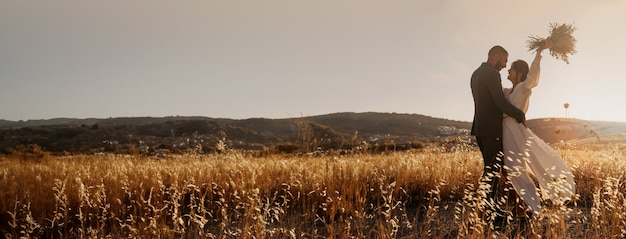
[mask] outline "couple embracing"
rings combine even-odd
[[[499,71],[507,66],[508,53],[502,46],[495,46],[490,49],[487,60],[471,76],[471,88],[475,107],[475,111],[471,134],[475,136],[483,157],[484,169],[481,181],[482,187],[491,187],[485,191],[489,207],[490,216],[495,224],[503,224],[506,212],[495,202],[501,201],[498,191],[498,183],[502,180],[508,180],[523,203],[525,211],[522,215],[514,215],[527,219],[540,214],[542,210],[542,202],[547,200],[563,202],[571,199],[575,192],[575,184],[572,173],[559,155],[547,144],[526,127],[525,120],[525,114],[528,109],[532,88],[537,86],[539,79],[541,54],[544,49],[549,48],[551,43],[548,39],[537,51],[534,59],[530,66],[524,60],[518,60],[512,63],[507,77],[513,84],[512,88],[503,89]],[[505,177],[500,177],[501,172]]]

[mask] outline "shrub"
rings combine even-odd
[[[288,143],[286,144],[279,144],[275,146],[274,145],[274,150],[278,153],[286,153],[290,154],[300,150],[300,147],[297,145]]]
[[[40,162],[43,160],[47,159],[50,155],[50,153],[46,151],[39,146],[35,144],[30,144],[28,145],[19,145],[13,148],[9,149],[10,155],[18,158],[22,160],[23,161],[31,161]]]

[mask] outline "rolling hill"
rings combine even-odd
[[[371,144],[392,142],[396,144],[408,144],[415,141],[428,142],[435,142],[452,137],[468,137],[471,122],[457,121],[415,114],[379,113],[374,112],[358,113],[347,112],[298,118],[275,119],[255,118],[241,120],[203,117],[134,117],[97,119],[93,118],[85,119],[62,118],[45,120],[13,121],[0,120],[0,153],[7,153],[10,149],[20,145],[36,144],[51,152],[89,153],[96,152],[129,152],[140,150],[165,150],[177,152],[199,151],[208,152],[219,150],[215,146],[221,141],[230,147],[240,149],[263,150],[282,144],[299,145],[301,150],[306,151],[319,147],[326,148],[348,148],[365,143]],[[607,122],[549,118],[528,120],[527,124],[535,133],[549,143],[567,142],[574,144],[621,143],[626,142],[626,123],[616,122]]]

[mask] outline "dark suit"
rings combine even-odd
[[[499,155],[502,151],[502,129],[503,113],[513,117],[519,122],[523,122],[525,118],[524,112],[518,109],[507,100],[502,90],[501,78],[499,72],[493,67],[484,62],[472,75],[471,80],[471,88],[474,101],[475,111],[471,134],[475,136],[484,160],[483,182],[488,183],[491,181],[493,191],[487,195],[492,199],[497,200],[496,190],[498,185],[498,178],[490,179],[486,176],[490,174],[499,175],[502,162]]]

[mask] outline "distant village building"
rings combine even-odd
[[[438,129],[440,135],[449,136],[453,135],[457,135],[468,134],[470,131],[467,129],[460,129],[453,126],[439,126]]]
[[[160,158],[164,158],[168,155],[162,150],[157,150],[156,154],[155,152],[156,157]]]

